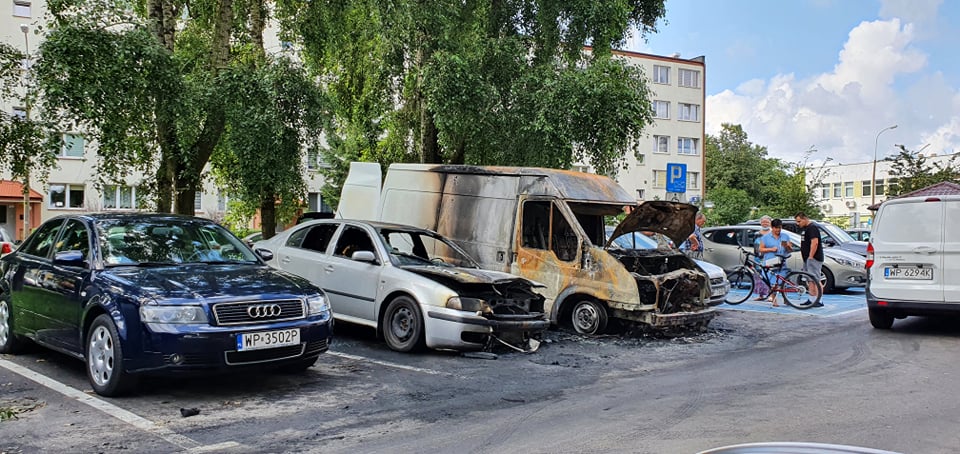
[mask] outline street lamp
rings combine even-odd
[[[30,181],[30,172],[29,163],[24,167],[25,171],[22,190],[23,192],[23,225],[22,240],[26,240],[30,231],[30,189],[29,185]],[[25,43],[26,61],[24,71],[28,71],[31,64],[30,59],[29,38],[28,40],[29,25],[25,24],[20,24],[20,29],[24,36]],[[25,119],[29,125],[31,105],[29,93],[27,93],[27,86],[24,82],[24,96],[26,100],[25,111]],[[27,77],[25,73],[24,78]]]
[[[871,182],[871,206],[875,205],[876,183],[876,174],[877,156],[877,152],[879,136],[885,131],[897,128],[898,125],[895,124],[883,129],[878,132],[875,141],[875,149]]]

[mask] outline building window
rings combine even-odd
[[[844,197],[846,198],[850,198],[854,197],[854,182],[850,181],[849,182],[845,182],[843,183],[844,187]]]
[[[136,190],[134,186],[114,185],[109,185],[104,187],[103,194],[103,203],[104,209],[134,209],[136,206]]]
[[[84,153],[85,141],[82,135],[65,133],[67,134],[63,134],[63,144],[61,156],[66,157],[83,157]]]
[[[863,181],[862,182],[862,196],[871,196],[872,192],[872,189],[869,180],[865,180]]]
[[[687,121],[699,121],[699,105],[693,104],[679,103],[678,120]]]
[[[687,172],[687,189],[696,190],[699,188],[699,172]]]
[[[654,115],[655,118],[666,119],[670,119],[670,103],[667,101],[653,101],[653,105]]]
[[[833,198],[836,199],[840,199],[841,197],[841,183],[833,183]]]
[[[320,200],[321,196],[320,193],[314,192],[310,192],[312,193],[308,193],[308,211],[315,212],[319,211]]]
[[[884,180],[882,179],[877,179],[879,180],[875,180],[876,194],[878,196],[882,196],[885,194],[884,187]]]
[[[12,117],[17,118],[21,120],[25,120],[26,118],[26,109],[22,107],[13,107],[12,110]]]
[[[680,137],[678,140],[678,154],[683,155],[698,155],[698,144],[699,140],[695,138],[689,138]]]
[[[307,151],[307,170],[316,170],[318,167],[318,152],[315,148]]]
[[[653,170],[653,177],[654,181],[653,188],[666,188],[666,178],[667,174],[665,170]]]
[[[821,185],[820,190],[821,188],[821,199],[825,200],[830,198],[830,187],[828,183],[826,183]]]
[[[217,210],[219,212],[226,212],[230,197],[222,191],[218,191]]]
[[[660,84],[669,84],[670,82],[669,78],[670,68],[666,66],[654,65],[653,76],[654,82]]]
[[[84,185],[59,184],[49,184],[49,208],[62,209],[69,208],[80,209],[84,208]]]
[[[29,1],[15,0],[13,3],[13,16],[20,17],[31,17],[31,4]]]
[[[201,211],[202,207],[202,194],[201,190],[197,190],[195,194],[194,205],[194,211],[197,212]]]
[[[700,84],[699,83],[700,73],[699,71],[684,69],[679,69],[678,74],[678,85],[682,87],[699,88]]]
[[[654,135],[654,139],[653,150],[654,153],[669,153],[669,136]]]

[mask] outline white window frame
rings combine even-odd
[[[678,120],[683,121],[690,121],[695,122],[699,121],[699,105],[695,104],[679,103],[678,110]]]
[[[687,189],[694,190],[699,190],[699,178],[700,172],[687,172]]]
[[[853,198],[855,193],[855,182],[851,181],[847,181],[843,183],[844,198]]]
[[[319,167],[319,151],[315,150],[308,150],[306,155],[307,157],[307,170],[316,171]]]
[[[670,85],[670,67],[661,65],[653,65],[653,83],[661,84]]]
[[[81,210],[85,208],[85,185],[81,184],[55,183],[48,184],[48,208],[56,210]],[[79,206],[72,206],[71,193],[78,188],[80,192],[80,197]],[[56,205],[54,201],[54,194],[62,191],[64,200],[61,205]],[[60,191],[56,191],[55,188],[60,188]]]
[[[63,142],[61,148],[60,154],[59,158],[76,159],[81,159],[84,157],[86,145],[86,141],[84,136],[80,134],[67,132],[62,134],[62,138]],[[68,154],[68,149],[72,149],[74,147],[68,147],[68,137],[76,138],[80,140],[80,154],[78,155]]]
[[[700,71],[680,68],[678,71],[678,86],[683,87],[696,88],[700,87],[699,79],[700,81]]]
[[[678,137],[677,146],[677,154],[680,155],[696,156],[699,155],[699,138]]]
[[[836,183],[832,183],[832,189],[833,199],[841,199],[842,193],[842,183],[838,182],[834,182]]]
[[[128,185],[106,185],[103,190],[103,208],[106,210],[133,210],[137,208],[137,199],[136,186]],[[123,206],[122,200],[124,190],[129,190],[130,198],[130,202],[129,206]],[[113,206],[109,206],[107,198],[109,193],[112,193],[113,201]]]
[[[226,212],[229,206],[230,199],[229,195],[222,191],[218,191],[217,196],[217,212]]]
[[[652,102],[652,106],[654,113],[654,118],[663,119],[670,119],[670,101],[655,100]]]
[[[653,153],[658,154],[669,154],[670,136],[662,135],[653,135]]]
[[[22,0],[13,0],[13,11],[12,15],[15,17],[23,17],[28,18],[32,17],[32,6],[31,2]]]
[[[830,197],[830,185],[829,183],[825,183],[821,185],[821,198],[824,200],[828,200]]]
[[[652,188],[665,188],[666,186],[667,174],[666,170],[653,170],[653,179]],[[662,175],[662,184],[660,181],[660,175]]]
[[[202,194],[202,189],[196,191],[194,201],[194,211],[197,212],[201,212],[202,210],[202,203],[203,199]]]

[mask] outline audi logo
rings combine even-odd
[[[277,304],[263,304],[261,305],[255,305],[248,307],[247,314],[252,318],[259,318],[276,317],[280,315],[283,309]]]

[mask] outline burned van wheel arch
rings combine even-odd
[[[571,326],[577,333],[591,335],[603,333],[607,326],[609,319],[609,315],[604,304],[598,302],[592,299],[584,298],[572,302],[568,314],[568,319]]]

